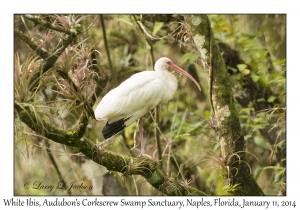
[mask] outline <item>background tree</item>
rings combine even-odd
[[[14,93],[15,121],[15,172],[22,170],[23,174],[15,173],[15,194],[54,194],[87,195],[92,194],[115,195],[150,195],[155,194],[178,195],[221,195],[225,194],[240,195],[285,194],[285,32],[285,15],[268,15],[254,16],[232,15],[187,16],[173,15],[15,15],[15,89]],[[135,158],[139,154],[136,137],[137,127],[134,123],[113,140],[104,141],[101,132],[104,122],[97,122],[94,118],[93,109],[102,96],[134,73],[152,68],[154,61],[162,56],[168,56],[197,77],[204,91],[199,93],[186,79],[179,77],[179,87],[172,101],[146,116],[144,131],[148,137],[147,148],[148,154],[154,154],[155,159]],[[67,186],[74,180],[78,185],[93,186],[93,189],[73,190],[38,191],[34,189],[21,189],[17,187],[26,180],[33,181],[38,178],[53,183],[65,182]],[[220,93],[216,92],[214,81],[221,78],[225,86]],[[243,190],[251,178],[252,189]],[[221,121],[230,113],[231,121]],[[221,58],[217,44],[220,48],[226,66]],[[213,72],[221,70],[221,76]],[[224,136],[226,132],[234,135]],[[258,22],[258,27],[252,27]],[[275,29],[276,36],[272,36]]]

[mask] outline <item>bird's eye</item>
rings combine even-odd
[[[170,65],[172,63],[169,61],[166,63]]]

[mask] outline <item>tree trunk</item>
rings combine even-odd
[[[211,104],[216,122],[217,123],[216,128],[220,139],[221,153],[221,160],[220,164],[223,169],[224,177],[227,181],[228,186],[227,189],[228,194],[233,195],[264,195],[262,191],[253,178],[249,167],[247,163],[244,137],[242,133],[237,112],[234,106],[233,95],[226,67],[217,45],[214,39],[209,20],[206,15],[186,15],[185,20],[197,50],[200,55],[200,58],[202,66],[207,73],[210,86],[210,92]]]

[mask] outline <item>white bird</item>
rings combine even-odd
[[[137,73],[133,75],[118,86],[110,91],[105,95],[97,106],[94,113],[97,120],[105,120],[107,123],[102,131],[104,138],[107,139],[122,131],[127,126],[139,119],[158,105],[166,103],[171,100],[177,88],[178,84],[176,77],[168,70],[174,70],[186,76],[195,83],[201,92],[201,89],[199,85],[193,77],[185,71],[176,65],[168,58],[163,57],[158,59],[154,66],[155,71],[145,71]],[[143,139],[142,129],[142,120],[140,120],[140,131],[141,151],[140,156],[145,153],[145,148],[144,150],[145,143]]]

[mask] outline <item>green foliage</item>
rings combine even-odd
[[[268,166],[264,167],[260,167],[255,170],[254,175],[254,177],[257,181],[261,175],[262,177],[262,173],[266,173],[266,171],[270,171],[273,172],[272,175],[272,183],[275,189],[285,188],[285,183],[282,182],[282,177],[283,177],[286,170],[284,167],[278,166]]]
[[[179,62],[181,63],[179,64],[183,64],[187,63],[189,65],[196,63],[195,62],[200,56],[199,54],[193,53],[187,52],[189,53],[186,53],[181,57]]]
[[[237,104],[236,106],[240,113],[240,117],[241,123],[249,151],[253,151],[255,155],[259,157],[263,153],[270,154],[258,159],[260,162],[253,165],[261,166],[256,170],[254,175],[262,186],[268,184],[274,187],[277,182],[265,182],[260,180],[268,179],[269,176],[274,176],[280,179],[281,175],[285,176],[285,170],[271,170],[262,176],[258,176],[263,168],[275,167],[276,163],[284,169],[285,157],[281,157],[280,154],[285,153],[285,117],[286,95],[286,67],[285,52],[285,32],[274,31],[273,24],[280,24],[285,24],[285,16],[265,15],[258,16],[232,15],[209,15],[212,23],[214,34],[218,41],[225,43],[237,50],[241,60],[234,66],[227,66],[228,70],[233,72],[230,77],[236,100],[245,104]],[[269,190],[274,192],[280,188],[275,187]],[[274,43],[265,40],[276,40]],[[277,147],[278,141],[282,147]],[[267,22],[274,19],[274,23]],[[273,49],[276,44],[277,50]],[[274,157],[278,158],[277,161]]]
[[[159,30],[163,27],[164,23],[165,22],[155,22],[154,27],[152,34],[154,37],[156,35]]]

